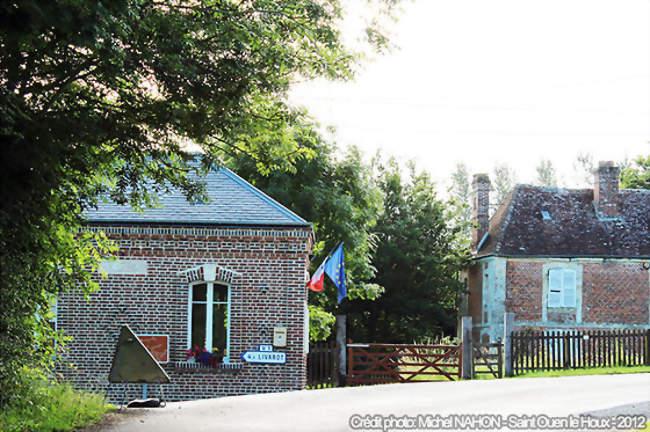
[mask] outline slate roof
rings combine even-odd
[[[141,213],[132,209],[129,205],[119,205],[112,202],[99,204],[97,209],[86,210],[84,213],[89,223],[119,222],[201,224],[252,226],[286,226],[311,227],[310,223],[268,196],[228,169],[223,167],[214,169],[199,179],[205,183],[209,203],[190,204],[180,190],[174,189],[169,193],[159,197],[160,208],[147,209]]]
[[[621,190],[618,195],[618,203],[620,214],[617,218],[604,219],[597,216],[594,205],[593,189],[567,189],[518,185],[503,203],[489,222],[489,236],[478,252],[477,257],[492,255],[509,256],[605,257],[650,258],[650,191],[642,190]],[[546,210],[550,216],[550,220],[544,220],[541,210]]]

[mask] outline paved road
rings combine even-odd
[[[650,414],[650,374],[631,374],[625,375],[579,376],[575,377],[490,380],[381,385],[377,386],[290,392],[286,393],[242,396],[168,404],[165,408],[141,410],[130,409],[113,417],[110,422],[95,430],[118,432],[212,431],[350,431],[349,418],[355,414],[372,415],[416,416],[420,414],[480,414],[521,415],[544,414],[551,416],[563,416],[585,414],[608,416],[615,414]]]

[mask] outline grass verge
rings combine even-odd
[[[620,367],[594,368],[573,369],[530,372],[512,377],[515,378],[554,377],[570,376],[591,375],[629,374],[638,373],[650,373],[650,366],[632,366],[628,367],[622,366]],[[417,375],[411,380],[416,381],[450,381],[442,375]],[[496,378],[490,373],[477,373],[474,379],[483,380]],[[411,367],[400,369],[403,371],[415,371],[420,369],[417,367],[411,366]],[[487,372],[489,369],[482,365],[477,369]],[[451,370],[446,371],[451,373]]]
[[[650,373],[650,366],[632,366],[628,367],[618,367],[571,369],[564,370],[544,371],[533,372],[517,375],[515,378],[525,377],[523,378],[540,377],[556,377],[569,376],[592,375],[630,374],[635,373]]]
[[[107,404],[103,395],[77,390],[68,384],[49,383],[43,379],[28,378],[24,385],[23,396],[9,408],[0,412],[0,430],[8,432],[21,431],[47,432],[52,431],[68,431],[87,426],[100,420],[105,413],[117,409],[113,405]]]
[[[306,388],[308,390],[313,390],[329,388],[334,388],[338,385],[334,382],[330,382],[328,383],[324,383],[313,385],[307,385]]]

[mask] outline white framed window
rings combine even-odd
[[[209,353],[216,349],[224,357],[224,362],[228,362],[230,353],[230,286],[214,282],[201,282],[189,285],[188,306],[188,334],[187,345],[188,349],[195,346],[206,349]]]
[[[548,307],[576,307],[576,271],[573,269],[559,268],[549,269],[548,276]]]

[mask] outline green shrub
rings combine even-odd
[[[70,384],[51,382],[41,376],[39,372],[33,369],[25,369],[20,385],[19,390],[22,396],[0,413],[0,430],[8,432],[29,431],[65,431],[89,425],[100,420],[105,413],[114,409],[112,405],[107,404],[103,395],[74,389]]]

